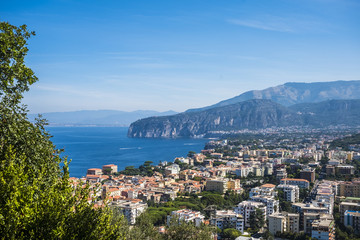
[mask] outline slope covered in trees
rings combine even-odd
[[[337,147],[341,147],[345,150],[347,150],[349,149],[349,145],[360,144],[360,133],[343,138],[339,139],[337,139],[331,142],[330,147],[334,148]]]

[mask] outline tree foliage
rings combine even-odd
[[[222,235],[226,238],[224,239],[229,239],[234,240],[238,237],[241,236],[241,232],[238,230],[232,228],[228,228],[223,230],[223,234]]]
[[[263,212],[261,209],[256,208],[254,212],[253,210],[250,214],[250,216],[249,221],[250,225],[254,231],[254,232],[258,232],[258,230],[259,230],[264,226],[265,222]]]
[[[172,219],[171,223],[170,221],[170,225],[166,230],[166,232],[164,236],[164,239],[169,240],[187,240],[185,239],[192,240],[207,240],[212,239],[212,237],[215,231],[216,230],[211,227],[207,226],[203,224],[201,226],[197,227],[191,222],[179,221],[176,219]]]
[[[124,239],[124,233],[122,217],[117,218],[108,207],[96,208],[88,200],[90,191],[89,187],[73,187],[69,181],[69,162],[66,157],[60,157],[61,150],[57,150],[50,140],[50,136],[45,130],[45,121],[39,118],[35,124],[28,121],[26,108],[20,105],[23,92],[29,90],[29,86],[37,80],[32,70],[24,65],[24,58],[28,52],[27,41],[34,33],[28,31],[26,25],[17,27],[1,21],[0,26],[0,121],[0,235],[1,239]]]
[[[25,65],[24,58],[28,52],[27,41],[31,36],[36,34],[33,32],[28,32],[26,24],[19,27],[14,26],[6,22],[0,22],[0,93],[0,97],[11,95],[13,100],[19,101],[22,97],[22,93],[29,90],[29,86],[38,80],[33,71]]]

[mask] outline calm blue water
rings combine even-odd
[[[189,139],[185,138],[179,139],[141,139],[127,138],[127,132],[128,128],[120,127],[48,127],[47,129],[53,137],[52,140],[57,147],[65,149],[65,153],[72,161],[70,164],[70,176],[75,177],[80,177],[85,176],[87,168],[101,168],[103,165],[112,163],[118,165],[119,171],[130,165],[137,167],[148,160],[152,161],[157,164],[161,161],[173,161],[175,157],[186,156],[189,151],[199,152],[203,149],[205,144],[209,140],[203,139]]]

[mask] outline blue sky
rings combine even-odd
[[[114,0],[103,1],[97,0],[21,1],[14,0],[0,2],[0,21],[7,21],[15,25],[26,24],[38,34],[30,40],[27,63],[40,79],[25,96],[24,101],[32,113],[94,109],[114,109],[128,111],[143,109],[163,111],[169,110],[182,111],[190,108],[207,106],[250,90],[267,88],[289,82],[311,82],[360,79],[360,2],[356,0],[169,0]]]

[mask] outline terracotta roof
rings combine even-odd
[[[275,188],[276,186],[277,185],[269,184],[265,184],[260,187],[269,188]]]
[[[86,175],[86,178],[100,178],[100,175]]]
[[[286,181],[296,181],[309,182],[308,180],[302,179],[287,178],[283,178],[285,179],[281,179],[281,181],[285,180]]]
[[[106,165],[103,165],[103,167],[108,167],[117,166],[114,164],[110,164]]]

